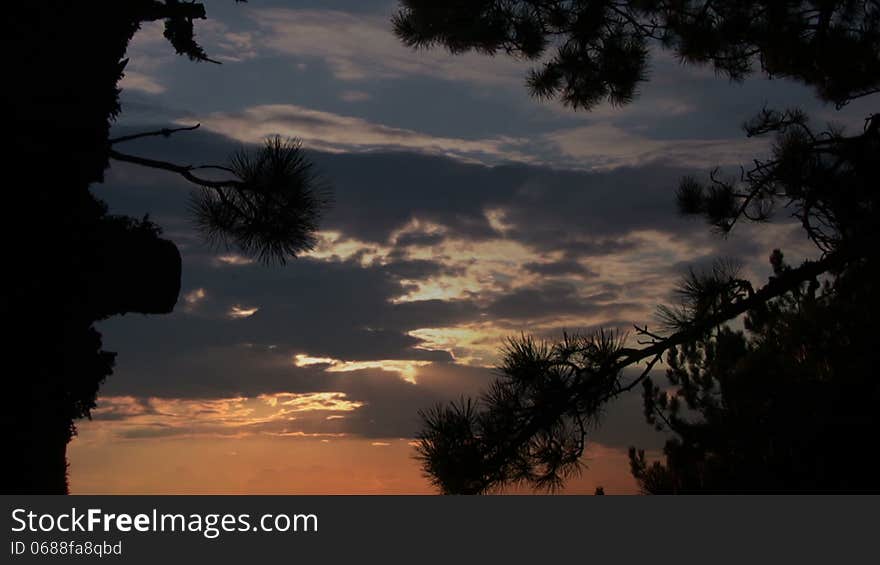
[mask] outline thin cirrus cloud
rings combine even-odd
[[[149,94],[161,94],[166,91],[166,87],[162,84],[154,77],[146,73],[133,70],[126,70],[124,76],[120,83],[120,87],[124,90],[137,90]]]
[[[346,102],[352,103],[363,102],[371,99],[371,95],[366,92],[355,90],[347,90],[340,95],[340,99]]]
[[[524,71],[530,67],[529,63],[506,58],[493,59],[475,54],[452,56],[440,50],[416,51],[406,47],[392,34],[389,17],[385,14],[367,15],[328,10],[263,9],[254,11],[251,17],[258,27],[257,42],[261,47],[284,55],[319,59],[327,63],[337,79],[348,81],[372,80],[394,78],[406,75],[421,75],[450,80],[460,80],[489,85],[508,84],[521,85]]]
[[[198,120],[207,129],[243,143],[258,143],[267,137],[275,135],[300,138],[310,149],[335,153],[387,150],[405,150],[451,157],[464,161],[491,164],[510,162],[548,165],[572,169],[610,169],[659,162],[675,166],[706,167],[739,162],[766,146],[761,141],[717,139],[650,139],[604,121],[533,136],[529,138],[502,136],[484,139],[467,139],[438,136],[373,122],[363,118],[316,110],[293,104],[268,104],[249,107],[239,111],[213,113],[178,119],[177,124],[188,124]]]
[[[590,164],[593,169],[611,169],[623,166],[635,166],[652,162],[662,162],[669,165],[697,168],[745,162],[766,149],[767,145],[764,140],[750,139],[653,139],[642,136],[607,122],[598,122],[593,124],[553,132],[544,136],[545,140],[573,161]]]
[[[736,121],[749,117],[723,96],[695,99],[692,92],[716,86],[703,67],[683,67],[660,50],[653,59],[655,77],[646,85],[638,103],[621,109],[604,104],[588,113],[575,114],[554,101],[540,105],[549,121],[522,113],[515,133],[494,134],[490,128],[455,136],[430,134],[434,126],[398,128],[368,114],[344,115],[295,104],[256,104],[197,117],[205,126],[240,141],[253,142],[273,133],[302,138],[314,149],[339,152],[384,149],[412,150],[487,163],[506,161],[548,164],[557,167],[581,169],[610,169],[658,161],[681,166],[709,167],[748,161],[765,148],[759,143],[743,139],[741,132],[717,127],[709,115],[737,110]],[[493,93],[516,94],[518,101],[525,90],[522,83],[527,69],[539,63],[472,53],[452,56],[441,49],[415,51],[403,45],[391,32],[389,13],[357,14],[340,11],[270,8],[241,11],[248,21],[225,22],[215,18],[199,23],[198,36],[215,59],[238,63],[260,58],[277,67],[279,73],[316,61],[328,67],[338,82],[335,98],[353,108],[366,110],[362,103],[377,97],[370,80],[399,85],[401,80],[444,80],[469,89],[491,87]],[[168,62],[173,60],[158,25],[152,24],[140,31],[130,47],[131,59],[122,87],[150,95],[170,94],[160,75],[169,71]],[[757,81],[738,94],[759,103],[769,101],[763,82]],[[696,131],[687,123],[707,123],[703,130]],[[230,66],[223,71],[234,75],[242,67]],[[689,118],[670,124],[670,118],[685,116]],[[559,127],[563,117],[571,119],[565,127]]]
[[[256,105],[237,112],[215,112],[202,117],[180,119],[178,123],[191,123],[194,119],[202,123],[205,128],[244,143],[259,143],[268,136],[279,135],[301,138],[309,148],[329,152],[350,152],[383,149],[404,149],[456,157],[461,159],[494,160],[505,160],[529,162],[534,159],[517,148],[525,142],[520,139],[505,137],[481,140],[472,140],[433,136],[406,129],[392,127],[372,122],[362,118],[341,115],[312,109],[292,104]]]
[[[573,116],[572,127],[534,130],[531,125],[517,134],[433,135],[428,131],[396,127],[371,120],[369,115],[344,115],[293,104],[259,104],[195,117],[207,128],[243,142],[257,142],[268,135],[279,134],[303,139],[311,149],[338,152],[384,149],[411,150],[491,164],[508,161],[581,169],[609,169],[657,161],[686,166],[710,166],[740,162],[753,146],[739,137],[728,139],[716,132],[701,132],[698,137],[654,139],[649,126],[661,117],[678,116],[696,112],[695,102],[662,90],[649,90],[639,104],[623,110],[601,106],[591,113],[574,114],[554,103],[543,106],[558,117]],[[341,84],[337,98],[354,108],[374,97],[369,85],[359,85],[370,80],[437,79],[522,94],[525,71],[534,64],[509,57],[487,57],[478,54],[452,55],[439,50],[416,51],[406,47],[391,33],[388,14],[365,15],[329,10],[258,9],[247,12],[253,25],[247,29],[212,18],[199,24],[199,37],[214,58],[228,62],[240,63],[267,55],[279,55],[282,65],[294,66],[317,60],[326,65]],[[131,58],[122,87],[150,95],[169,95],[169,89],[159,75],[169,71],[168,63],[173,60],[158,24],[143,26],[130,47]],[[235,74],[239,69],[233,65],[224,72]],[[675,75],[685,72],[681,69],[669,67]],[[625,123],[635,119],[641,126]]]

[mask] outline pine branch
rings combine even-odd
[[[510,483],[536,481],[532,466],[547,464],[528,447],[543,434],[550,433],[567,417],[571,416],[578,422],[593,418],[603,405],[642,384],[648,377],[651,370],[670,349],[694,341],[714,328],[791,291],[825,273],[843,268],[854,255],[838,251],[815,261],[807,261],[799,267],[779,273],[762,288],[745,296],[667,337],[652,335],[656,340],[642,349],[618,349],[617,353],[622,355],[598,373],[594,367],[581,367],[579,377],[568,390],[564,401],[541,405],[539,410],[521,399],[514,400],[515,412],[507,417],[495,415],[501,420],[509,422],[513,427],[492,430],[491,437],[480,435],[486,431],[480,422],[493,420],[493,408],[502,411],[509,409],[508,404],[496,404],[488,397],[482,418],[478,416],[471,417],[473,440],[482,443],[483,460],[477,477],[468,477],[468,485],[478,484],[480,492],[486,492]],[[638,377],[622,385],[618,379],[623,370],[649,359],[647,366]],[[422,434],[420,451],[424,462],[429,462],[431,456],[430,433]],[[586,429],[582,424],[577,456],[582,454]],[[609,389],[603,387],[603,383],[613,376],[616,384]],[[576,466],[577,462],[570,452],[561,452]],[[436,457],[456,456],[447,452],[435,452]],[[443,477],[431,476],[436,484],[443,485]],[[438,427],[425,423],[436,432],[442,432]],[[425,464],[425,469],[430,474],[431,465]],[[553,486],[552,478],[542,477]],[[558,471],[554,466],[548,473]]]

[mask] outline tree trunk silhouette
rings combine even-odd
[[[4,36],[14,78],[3,91],[7,140],[11,141],[3,183],[5,263],[0,311],[9,331],[4,343],[4,416],[14,449],[5,466],[3,492],[67,493],[66,447],[75,431],[73,420],[90,415],[100,383],[111,373],[114,354],[101,351],[101,337],[92,324],[112,314],[127,312],[169,313],[176,302],[180,282],[180,256],[173,243],[158,238],[158,231],[150,222],[108,215],[104,205],[89,192],[90,184],[102,181],[109,157],[109,127],[119,110],[117,85],[125,65],[125,49],[139,26],[136,11],[152,2],[76,2],[55,0],[13,3]]]
[[[10,147],[2,183],[6,215],[0,221],[5,249],[0,312],[10,331],[4,341],[6,426],[13,436],[13,461],[5,467],[4,491],[55,493],[67,492],[65,447],[75,432],[74,420],[90,416],[100,384],[112,371],[114,354],[104,351],[93,322],[128,312],[151,314],[172,312],[180,290],[181,256],[172,242],[159,238],[160,229],[149,221],[113,215],[89,191],[90,184],[101,182],[110,159],[175,172],[202,189],[192,203],[197,223],[211,236],[267,263],[281,262],[315,246],[318,223],[332,196],[296,140],[268,139],[258,151],[236,153],[228,166],[177,165],[121,152],[111,146],[149,135],[167,135],[199,126],[167,129],[109,139],[110,125],[120,111],[118,84],[124,73],[126,47],[143,22],[163,21],[165,37],[177,53],[194,61],[213,62],[195,40],[193,21],[207,17],[202,3],[173,0],[36,0],[7,6],[8,25],[3,34],[13,81],[1,92]],[[200,177],[192,171],[208,168],[225,171],[230,178],[215,181]]]

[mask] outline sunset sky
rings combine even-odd
[[[757,229],[742,225],[726,241],[712,234],[704,223],[676,216],[673,193],[682,174],[706,175],[716,165],[731,167],[766,153],[767,140],[746,139],[739,126],[763,107],[803,107],[819,125],[831,121],[857,132],[867,111],[858,102],[841,112],[819,103],[807,89],[787,82],[754,78],[736,86],[705,68],[683,67],[666,53],[655,53],[650,80],[632,106],[574,113],[555,102],[531,100],[523,84],[529,64],[505,57],[449,56],[441,51],[412,52],[390,34],[391,0],[253,1],[243,5],[219,0],[206,2],[209,20],[197,23],[197,35],[209,54],[224,65],[197,64],[176,56],[157,25],[143,27],[131,46],[116,134],[201,122],[200,131],[125,144],[129,153],[187,164],[221,163],[233,150],[275,134],[300,138],[334,193],[335,204],[324,219],[318,249],[281,267],[256,264],[230,250],[209,248],[194,228],[186,209],[191,186],[171,174],[115,163],[95,191],[117,213],[154,219],[184,256],[182,291],[174,314],[166,316],[127,315],[100,323],[106,350],[118,352],[116,370],[102,389],[92,422],[82,422],[70,449],[72,493],[431,493],[412,456],[419,409],[480,391],[490,381],[504,337],[526,333],[548,338],[602,326],[629,329],[635,323],[652,325],[656,304],[669,301],[671,288],[687,267],[705,265],[717,257],[737,258],[756,282],[767,278],[769,251],[780,246],[793,259],[811,251],[798,227],[782,222]],[[587,469],[565,492],[633,492],[625,451],[631,444],[657,452],[664,440],[644,423],[638,391],[612,407],[586,454]]]

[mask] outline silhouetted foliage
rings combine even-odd
[[[545,98],[558,98],[570,107],[588,109],[605,100],[617,105],[633,101],[640,83],[647,79],[651,44],[672,50],[683,62],[712,64],[716,72],[740,81],[756,67],[771,77],[790,77],[814,88],[823,99],[842,105],[856,97],[876,92],[880,84],[880,5],[876,1],[772,0],[687,0],[670,2],[663,0],[402,0],[393,21],[395,32],[406,44],[420,49],[440,45],[457,54],[472,50],[488,54],[503,52],[530,60],[542,60],[542,66],[529,74],[528,85],[534,95]]]
[[[224,187],[204,187],[192,196],[192,207],[200,227],[210,240],[226,245],[234,245],[246,254],[256,256],[265,261],[283,261],[288,256],[296,257],[300,253],[314,248],[319,220],[330,199],[329,191],[317,177],[312,163],[303,155],[300,142],[273,137],[255,155],[241,150],[232,157],[229,170],[239,181]]]
[[[742,171],[740,177],[728,180],[718,178],[717,172],[712,174],[709,183],[702,183],[691,178],[683,179],[678,192],[679,209],[685,214],[703,215],[712,226],[726,235],[740,219],[759,222],[768,220],[779,207],[788,210],[803,226],[808,237],[824,252],[874,239],[877,234],[876,214],[878,202],[876,161],[880,151],[880,114],[867,118],[863,134],[849,137],[836,130],[817,132],[809,125],[807,117],[798,110],[780,112],[765,110],[744,127],[750,136],[774,134],[776,138],[770,160],[756,160],[752,169]]]
[[[823,285],[814,279],[747,313],[744,332],[721,326],[703,338],[671,349],[667,355],[667,386],[657,386],[649,377],[642,382],[647,422],[674,434],[665,447],[665,463],[647,463],[644,452],[630,449],[631,468],[641,487],[646,493],[818,491],[877,491],[873,447],[880,424],[880,391],[870,353],[880,344],[870,328],[877,309],[876,271],[867,271],[862,264]],[[776,277],[788,270],[777,250],[771,257]]]
[[[659,308],[660,333],[636,325],[635,340],[602,330],[588,336],[566,336],[558,343],[537,342],[528,336],[509,342],[499,368],[500,378],[481,398],[466,402],[467,412],[439,407],[425,417],[418,450],[427,476],[445,493],[485,493],[516,483],[553,490],[578,470],[588,431],[601,422],[604,406],[621,395],[643,387],[647,421],[675,435],[666,446],[666,464],[648,462],[641,451],[630,452],[632,471],[646,492],[876,489],[868,471],[876,466],[856,461],[863,453],[879,430],[875,413],[880,390],[869,359],[879,345],[870,324],[876,309],[878,163],[880,159],[880,118],[871,115],[858,136],[834,130],[815,132],[802,112],[764,110],[745,127],[748,135],[776,135],[771,157],[727,180],[716,169],[706,183],[691,177],[682,180],[677,195],[682,213],[703,216],[720,233],[727,236],[739,221],[764,222],[782,208],[798,219],[820,255],[794,268],[783,265],[781,252],[773,253],[774,276],[760,289],[742,277],[735,263],[720,261],[709,272],[691,272],[679,286],[679,304]],[[876,2],[614,2],[520,1],[436,2],[401,0],[394,28],[405,43],[417,47],[444,46],[456,54],[472,49],[489,54],[501,51],[535,60],[552,48],[556,54],[528,79],[533,95],[558,98],[573,108],[590,108],[605,99],[617,104],[630,102],[645,73],[650,43],[673,50],[685,63],[708,63],[734,80],[742,79],[757,65],[766,75],[790,77],[813,88],[822,99],[841,105],[878,91],[880,76],[880,5]],[[650,372],[666,358],[672,391],[655,386]],[[746,334],[725,326],[745,314]],[[642,362],[647,364],[635,375],[624,372]]]
[[[10,331],[4,343],[4,393],[7,400],[4,421],[11,445],[3,482],[4,492],[66,493],[66,446],[75,432],[74,419],[90,416],[100,384],[112,372],[115,354],[102,350],[101,337],[93,323],[113,315],[128,313],[168,313],[174,308],[180,288],[181,258],[175,244],[160,237],[160,229],[147,218],[140,220],[112,215],[89,191],[90,184],[102,181],[111,158],[175,172],[199,186],[212,189],[240,208],[213,232],[265,260],[279,260],[311,247],[316,223],[327,200],[325,190],[295,142],[272,141],[252,156],[239,155],[229,167],[183,166],[120,153],[116,145],[145,136],[167,135],[191,128],[166,129],[110,139],[110,126],[120,112],[118,84],[126,69],[125,52],[132,37],[144,22],[164,22],[164,34],[177,53],[196,61],[212,62],[196,39],[193,22],[207,17],[202,3],[173,0],[38,0],[5,5],[6,24],[4,28],[9,80],[1,93],[8,139],[4,200],[3,240],[7,243],[0,312]],[[220,182],[198,176],[197,169],[221,170],[230,177]]]
[[[231,156],[227,165],[180,165],[127,154],[111,148],[110,157],[115,160],[178,173],[190,182],[201,187],[192,194],[190,209],[200,230],[210,242],[228,247],[233,246],[247,255],[252,255],[267,263],[284,263],[286,259],[312,249],[316,242],[315,235],[320,219],[332,200],[330,189],[315,170],[314,166],[303,153],[301,142],[294,139],[284,140],[277,136],[267,139],[257,151],[240,150]],[[133,135],[110,141],[115,144],[150,135],[168,135],[180,131],[188,131],[198,128],[198,124],[194,126]],[[221,171],[227,178],[213,179],[197,176],[198,171]]]

